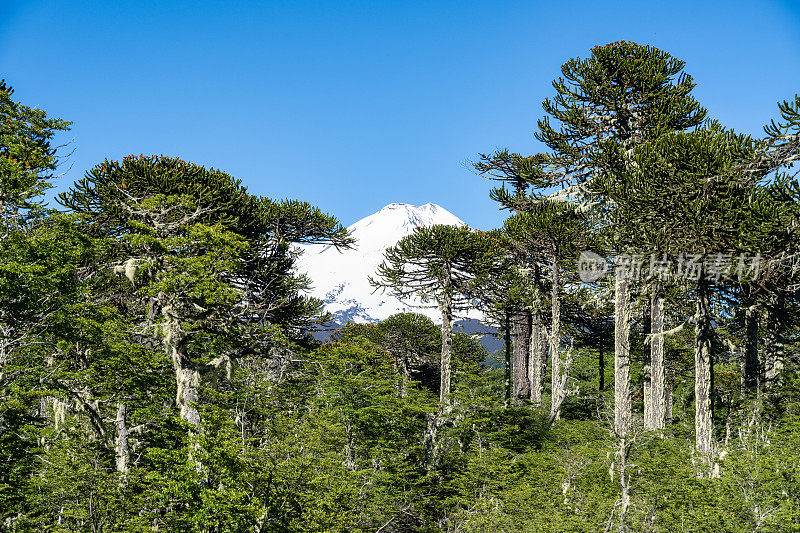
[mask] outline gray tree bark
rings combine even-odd
[[[444,404],[448,404],[451,391],[451,367],[452,345],[452,321],[453,315],[452,300],[450,294],[445,294],[442,300],[441,308],[442,318],[442,345],[441,360],[440,383],[440,403]]]
[[[617,502],[619,506],[618,513],[619,520],[617,529],[618,533],[626,533],[628,530],[626,524],[627,515],[630,505],[630,475],[628,472],[628,455],[630,450],[631,442],[626,438],[619,438],[619,447],[615,455],[616,455],[619,462],[618,472],[621,491],[621,495]]]
[[[513,361],[512,365],[513,375],[513,403],[519,404],[522,398],[530,396],[530,385],[528,377],[528,360],[530,352],[531,338],[531,326],[530,314],[527,310],[514,313],[512,323],[512,331]]]
[[[442,346],[440,366],[440,404],[436,413],[427,415],[427,427],[423,439],[423,443],[426,449],[427,467],[431,471],[435,466],[437,461],[439,447],[438,430],[444,423],[452,408],[450,404],[451,380],[452,334],[453,308],[452,296],[448,293],[450,287],[446,285],[444,294],[439,302],[442,319],[441,331],[442,335]]]
[[[629,282],[624,273],[618,269],[615,282],[615,332],[614,367],[615,415],[614,429],[618,438],[624,439],[627,435],[630,426],[631,410],[630,371],[630,346],[629,342],[630,328],[630,296]]]
[[[404,354],[399,363],[399,368],[401,376],[400,391],[400,397],[407,397],[408,382],[410,381],[410,371],[408,361],[408,355]]]
[[[129,440],[129,430],[127,426],[127,407],[125,403],[119,402],[117,405],[117,412],[115,421],[117,432],[115,449],[116,465],[116,470],[120,473],[127,474],[129,470],[130,457]]]
[[[746,333],[743,372],[743,385],[745,392],[757,392],[760,386],[760,375],[758,349],[758,327],[759,318],[757,309],[752,305],[745,310],[745,329]]]
[[[201,426],[201,420],[197,405],[199,398],[200,372],[185,352],[186,334],[182,331],[179,321],[173,312],[171,306],[165,305],[162,309],[162,314],[165,319],[163,326],[164,345],[168,355],[172,361],[177,385],[176,404],[180,411],[180,417],[200,430]]]
[[[560,290],[559,269],[556,252],[552,258],[552,321],[550,331],[550,339],[549,343],[550,347],[551,371],[551,419],[555,420],[560,417],[561,400],[563,392],[561,387],[565,386],[565,380],[562,375],[562,363],[560,353]]]
[[[773,387],[784,366],[783,353],[783,337],[785,305],[784,291],[778,290],[777,294],[772,295],[766,308],[766,318],[764,342],[764,380],[765,386],[769,388]]]
[[[542,339],[541,316],[538,310],[532,311],[532,331],[529,355],[528,366],[530,389],[530,398],[533,405],[537,407],[541,407],[542,401],[543,369],[544,361],[542,350]]]
[[[665,379],[664,356],[663,320],[664,312],[664,296],[661,288],[658,284],[653,290],[651,300],[650,323],[650,333],[654,335],[650,339],[650,397],[645,397],[646,404],[650,406],[649,411],[650,417],[645,416],[645,425],[647,429],[657,430],[665,427],[666,412],[665,405]]]
[[[507,407],[510,405],[512,393],[512,373],[511,369],[512,361],[512,350],[511,327],[511,312],[507,309],[505,312],[504,335],[504,406]]]
[[[696,310],[695,345],[695,420],[696,448],[701,454],[709,455],[712,451],[713,417],[711,396],[713,387],[712,378],[713,374],[711,348],[711,338],[710,307],[708,289],[706,281],[701,278],[698,283]]]
[[[201,418],[197,406],[199,398],[200,374],[193,363],[183,354],[178,353],[174,356],[177,361],[175,368],[178,391],[176,397],[176,401],[180,411],[180,416],[199,430],[201,427]]]
[[[544,377],[546,373],[547,364],[549,363],[550,355],[550,350],[549,333],[547,330],[546,326],[543,325],[540,335],[541,353],[542,366],[541,369],[542,380],[544,381]]]

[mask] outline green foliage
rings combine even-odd
[[[609,348],[612,327],[607,286],[574,287],[571,259],[583,248],[632,249],[643,242],[664,252],[767,250],[782,257],[796,257],[800,191],[792,164],[797,159],[800,100],[779,104],[781,119],[766,128],[767,138],[757,141],[706,121],[682,62],[655,48],[624,41],[594,48],[589,57],[565,63],[536,135],[551,151],[526,157],[503,150],[481,157],[476,172],[514,187],[493,189],[491,196],[515,212],[501,229],[486,233],[448,226],[420,228],[388,251],[374,284],[402,297],[417,296],[443,310],[443,328],[420,314],[403,313],[376,324],[347,324],[323,344],[310,340],[309,329],[326,318],[320,302],[302,295],[310,280],[294,270],[297,243],[351,244],[352,239],[336,219],[303,201],[257,198],[229,174],[160,155],[99,163],[59,199],[71,213],[46,212],[38,204],[58,161],[50,141],[70,124],[13,101],[8,86],[0,86],[0,531],[30,532],[451,531],[800,531],[800,386],[797,364],[797,279],[776,261],[753,283],[724,282],[712,296],[716,334],[707,344],[715,351],[715,448],[707,455],[694,451],[691,421],[695,411],[691,331],[675,331],[665,339],[674,409],[667,429],[653,433],[640,428],[645,319],[633,322],[631,373],[637,386],[630,439],[621,443],[610,429],[612,392],[599,389],[596,357]],[[563,323],[558,340],[571,346],[569,392],[558,421],[531,404],[504,405],[504,373],[481,365],[488,355],[475,338],[451,329],[452,313],[480,304],[499,318],[507,311],[535,311],[545,330],[550,290]],[[747,331],[755,332],[758,356],[784,364],[777,377],[762,381],[758,394],[741,386],[739,362]],[[689,292],[679,284],[668,288],[670,321],[687,322]],[[452,392],[443,403],[436,376],[452,348]],[[748,330],[741,315],[754,310],[764,315]],[[555,185],[567,188],[554,198],[546,198]]]
[[[673,255],[679,252],[694,253],[717,251],[735,252],[743,251],[739,243],[740,235],[746,234],[745,226],[752,223],[751,189],[737,180],[725,180],[722,175],[731,167],[753,156],[755,144],[749,137],[724,130],[719,124],[711,122],[703,128],[690,132],[680,132],[666,134],[636,150],[634,170],[612,178],[605,178],[596,182],[598,189],[602,189],[616,204],[614,220],[635,221],[636,225],[619,223],[618,235],[627,228],[626,245],[636,244]]]
[[[52,178],[57,165],[56,148],[51,145],[53,139],[57,132],[68,130],[71,123],[60,119],[48,118],[45,111],[20,104],[12,99],[13,89],[0,79],[0,215],[4,223],[11,222],[21,209],[28,209],[35,206],[40,196],[50,185],[48,180]]]
[[[685,63],[654,47],[626,41],[620,41],[593,48],[587,59],[571,59],[562,66],[562,76],[553,82],[555,97],[544,101],[543,106],[546,116],[538,122],[539,130],[535,136],[551,149],[560,166],[575,169],[577,182],[587,181],[599,168],[605,171],[622,165],[625,151],[648,139],[655,139],[666,133],[688,129],[702,122],[706,112],[690,94],[696,85],[690,76],[682,72]],[[556,125],[550,123],[551,116]]]
[[[443,225],[419,227],[410,235],[403,238],[394,246],[385,251],[385,260],[377,269],[378,278],[369,280],[374,286],[390,289],[394,295],[404,299],[416,294],[424,302],[433,301],[440,305],[445,301],[451,302],[455,310],[469,305],[470,298],[476,295],[482,284],[497,271],[502,252],[496,243],[467,227],[458,227]]]
[[[387,352],[398,371],[407,373],[409,378],[438,394],[439,383],[438,378],[440,353],[442,341],[441,327],[435,325],[431,319],[419,313],[398,313],[376,324],[349,323],[331,334],[327,343],[335,346],[342,343],[350,343],[359,338],[367,339],[374,345]],[[487,351],[478,340],[460,331],[455,331],[452,335],[453,364],[456,386],[476,372],[488,355]]]

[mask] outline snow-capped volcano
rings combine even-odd
[[[312,282],[311,295],[324,301],[327,309],[335,316],[336,322],[343,324],[349,320],[362,323],[379,321],[399,312],[420,312],[438,322],[441,318],[437,309],[413,307],[420,301],[402,302],[389,294],[377,291],[369,284],[368,277],[375,277],[377,268],[384,258],[383,254],[385,249],[397,243],[401,238],[412,233],[416,227],[425,227],[439,224],[465,226],[464,222],[440,206],[430,203],[419,206],[401,203],[393,203],[348,227],[356,241],[352,249],[339,251],[335,247],[326,245],[305,245],[298,262],[298,270],[307,274]]]

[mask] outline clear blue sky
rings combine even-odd
[[[151,2],[20,1],[0,0],[0,74],[15,87],[17,100],[74,122],[71,165],[60,185],[61,189],[103,158],[117,159],[129,153],[166,154],[224,170],[243,180],[253,194],[306,199],[350,224],[392,202],[437,203],[482,230],[497,226],[505,216],[487,196],[492,184],[471,174],[463,164],[480,153],[503,147],[528,154],[542,149],[532,137],[543,99],[553,93],[551,83],[566,59],[586,55],[592,46],[622,39],[652,44],[687,62],[686,70],[699,82],[695,94],[715,118],[739,131],[760,135],[762,125],[776,115],[776,102],[800,93],[800,3],[788,1],[740,2],[506,2],[340,2]]]

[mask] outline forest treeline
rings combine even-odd
[[[57,210],[42,202],[62,159],[56,140],[71,124],[16,101],[11,86],[0,83],[0,531],[116,532],[363,531],[800,531],[800,382],[797,377],[800,186],[793,165],[800,156],[800,97],[781,103],[760,138],[734,132],[712,118],[692,94],[695,85],[683,62],[656,48],[619,40],[564,63],[534,134],[547,150],[530,156],[501,150],[476,156],[473,172],[498,183],[489,197],[510,214],[501,228],[486,232],[448,226],[420,228],[388,250],[371,283],[401,298],[415,296],[441,311],[440,327],[421,314],[398,314],[377,324],[347,324],[322,344],[310,334],[331,320],[320,301],[305,295],[310,280],[295,268],[300,243],[351,247],[353,239],[335,217],[304,201],[258,197],[233,176],[172,157],[139,155],[100,162],[57,196]],[[453,325],[460,312],[476,307],[501,332],[505,348],[494,355]]]

